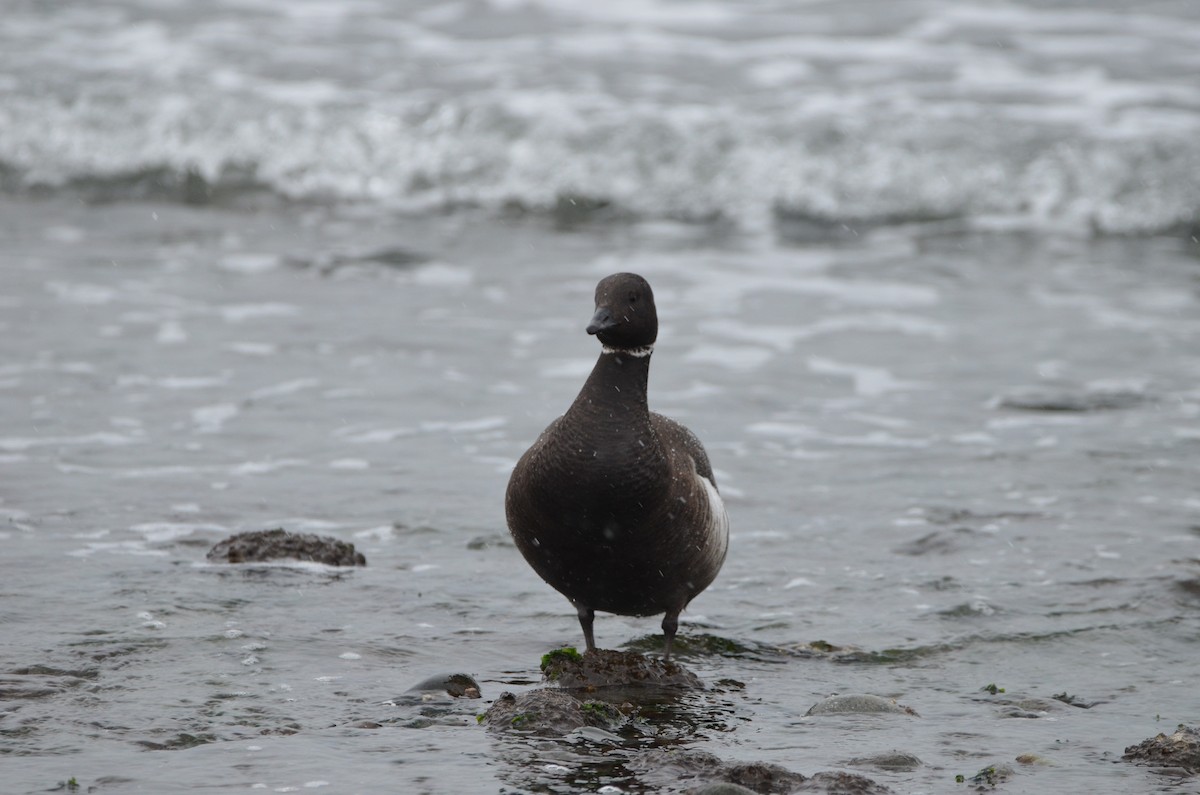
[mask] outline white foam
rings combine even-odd
[[[421,286],[436,287],[447,287],[460,288],[470,285],[473,280],[473,274],[468,268],[441,263],[431,263],[417,268],[412,275],[413,282]]]
[[[112,447],[136,444],[138,440],[129,436],[108,432],[99,432],[77,436],[17,437],[0,438],[0,450],[15,452],[48,446],[88,446],[95,445]]]
[[[866,397],[875,397],[894,391],[914,389],[923,387],[920,383],[897,379],[885,368],[844,363],[821,357],[810,357],[807,362],[809,369],[815,373],[850,377],[853,382],[856,394]]]
[[[406,427],[394,428],[367,429],[343,428],[336,431],[335,436],[349,442],[356,443],[387,443],[406,436],[410,436],[416,433],[415,429]]]
[[[147,541],[153,543],[160,543],[170,541],[197,533],[215,533],[224,534],[228,532],[228,528],[222,525],[198,523],[161,522],[151,522],[133,525],[129,529],[133,532],[139,533],[145,536]]]
[[[594,360],[588,359],[568,359],[562,360],[545,362],[538,370],[540,376],[544,378],[558,378],[574,380],[584,378],[589,375],[594,366]]]
[[[685,355],[684,361],[714,365],[726,369],[741,372],[751,371],[760,368],[773,358],[774,354],[771,350],[758,347],[709,344],[692,349]]]
[[[494,430],[506,426],[508,421],[506,417],[499,416],[487,416],[476,419],[459,421],[427,421],[420,424],[421,430],[429,432],[469,433]]]
[[[240,412],[238,405],[231,403],[221,403],[192,410],[192,419],[198,433],[214,433],[219,432],[227,421],[237,416]]]
[[[126,375],[118,377],[117,382],[118,387],[141,386],[147,385],[169,390],[190,390],[205,389],[224,386],[229,381],[230,373],[225,373],[219,376],[168,376],[153,378],[143,375]]]
[[[173,320],[169,320],[160,325],[156,335],[156,342],[165,345],[171,345],[182,344],[188,340],[188,335],[180,322]]]
[[[273,459],[261,461],[247,461],[230,468],[228,473],[234,476],[247,476],[267,474],[286,468],[291,468],[308,465],[308,460],[286,458],[284,459]]]
[[[118,479],[128,479],[132,480],[181,477],[185,477],[208,472],[215,471],[216,467],[199,467],[187,465],[163,465],[165,466],[129,468],[117,471],[112,476]]]
[[[254,390],[250,395],[251,399],[256,400],[293,394],[300,391],[318,386],[321,382],[315,378],[301,378]]]
[[[278,345],[273,343],[257,342],[234,342],[227,345],[227,349],[233,352],[249,356],[272,356],[278,352]]]
[[[280,258],[277,254],[244,252],[226,255],[218,259],[218,267],[224,271],[246,274],[254,274],[261,273],[278,268],[281,263]]]
[[[253,303],[249,304],[236,304],[219,307],[217,311],[227,322],[236,323],[265,318],[292,316],[299,313],[299,308],[293,305],[280,303]]]
[[[109,303],[115,299],[117,295],[116,290],[107,286],[85,283],[71,283],[56,281],[46,282],[46,289],[62,302],[83,305],[101,305]]]
[[[144,541],[118,541],[116,542],[90,542],[80,549],[72,550],[66,554],[75,557],[88,557],[100,553],[137,556],[153,556],[162,557],[168,554],[165,550],[147,549]]]

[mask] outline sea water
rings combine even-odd
[[[75,781],[96,791],[655,792],[682,788],[631,764],[647,741],[578,734],[561,743],[490,736],[473,717],[502,692],[537,687],[541,654],[583,640],[571,607],[532,572],[506,538],[502,495],[512,463],[571,401],[599,351],[585,331],[598,278],[631,269],[654,284],[661,324],[650,380],[651,407],[685,422],[705,442],[732,520],[731,552],[719,579],[683,614],[680,659],[714,687],[682,698],[652,728],[656,742],[800,771],[853,770],[903,793],[960,791],[955,776],[1008,765],[1007,791],[1185,792],[1191,784],[1119,762],[1124,747],[1196,718],[1200,580],[1200,13],[1192,3],[891,3],[241,2],[123,2],[12,5],[0,27],[0,792],[41,792]],[[233,532],[277,527],[352,540],[370,563],[365,569],[206,564],[205,550]],[[473,674],[482,701],[415,706],[398,697],[432,673]],[[920,716],[805,716],[812,704],[836,692],[893,697]],[[601,646],[657,652],[657,620],[598,616]],[[915,771],[883,771],[852,760],[896,749],[922,759]]]

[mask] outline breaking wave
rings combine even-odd
[[[712,4],[683,31],[676,15],[649,12],[633,28],[603,16],[582,21],[551,2],[532,21],[500,2],[489,13],[517,28],[509,35],[481,39],[450,11],[419,24],[392,19],[387,31],[416,54],[383,62],[380,75],[347,65],[370,28],[370,15],[337,12],[339,35],[320,36],[312,21],[265,0],[214,38],[211,22],[198,18],[131,23],[131,17],[95,18],[77,7],[42,47],[8,59],[18,79],[0,85],[0,187],[7,192],[74,191],[102,201],[151,197],[197,203],[235,201],[261,193],[298,201],[363,202],[415,213],[463,208],[722,220],[753,226],[788,219],[847,225],[952,218],[1119,234],[1193,229],[1200,210],[1200,87],[1180,77],[1179,52],[1200,50],[1200,36],[1153,17],[1063,11],[1004,14],[959,5],[910,19],[896,32],[766,35],[757,19],[733,5]],[[281,58],[249,50],[260,35],[312,57],[314,67],[281,74]],[[116,38],[72,59],[49,55],[95,28]],[[1157,73],[1133,73],[1124,46],[1177,59]],[[231,41],[247,54],[234,68],[220,57]],[[980,44],[988,36],[1016,42],[1011,53]],[[40,65],[50,71],[40,84],[21,79]],[[744,39],[732,39],[717,23],[743,28]],[[529,41],[539,35],[553,42],[541,53]],[[54,21],[31,16],[25,29]]]

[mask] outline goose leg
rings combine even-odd
[[[673,610],[666,613],[662,622],[662,627],[665,638],[665,647],[663,661],[669,660],[672,648],[673,641],[677,631],[678,625],[678,618],[681,610]]]
[[[578,617],[584,634],[586,646],[586,651],[595,651],[595,646],[593,629],[594,617],[595,614],[593,609],[580,605],[576,605]]]

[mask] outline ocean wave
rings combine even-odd
[[[590,15],[544,0],[541,16],[504,3],[489,5],[488,37],[471,28],[464,5],[377,20],[357,6],[339,10],[332,20],[261,0],[228,19],[191,18],[132,23],[131,16],[85,11],[25,19],[18,28],[44,41],[7,61],[17,79],[0,83],[0,190],[10,193],[70,191],[98,201],[150,199],[205,204],[269,197],[302,202],[361,202],[408,213],[449,212],[464,207],[588,218],[724,219],[746,227],[792,225],[851,226],[959,218],[983,224],[1046,226],[1088,233],[1135,234],[1194,229],[1200,217],[1200,89],[1183,75],[1200,36],[1168,18],[1063,10],[897,7],[898,28],[850,34],[812,11],[763,19],[736,4],[710,2],[698,17],[662,2]],[[406,47],[379,75],[352,60],[357,47]]]

